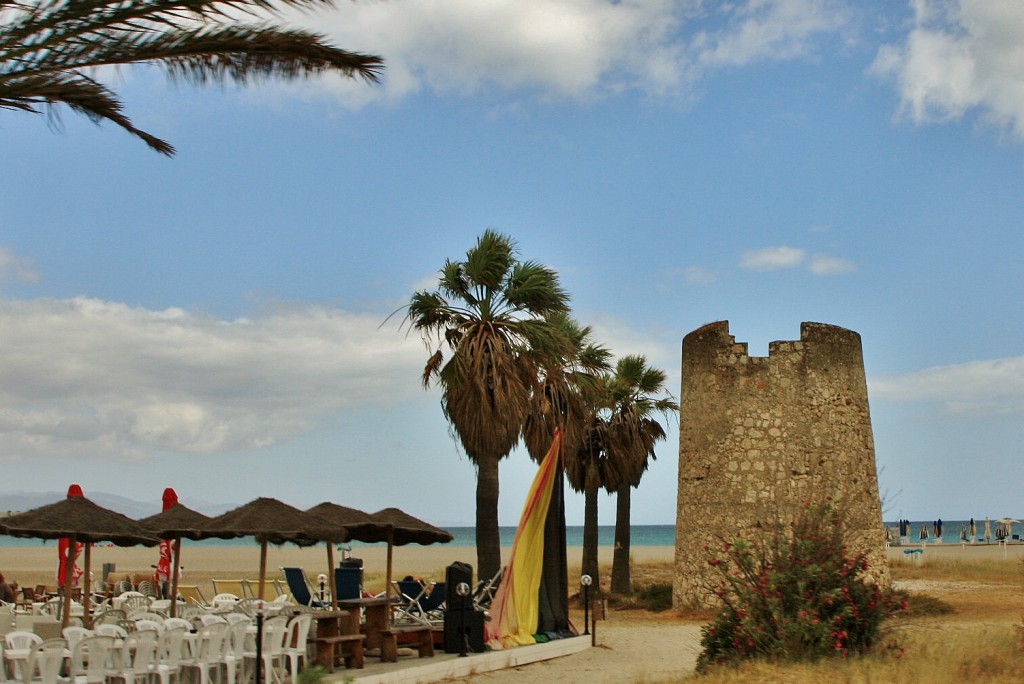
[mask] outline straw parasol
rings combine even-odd
[[[453,536],[443,529],[436,527],[397,508],[387,508],[370,515],[373,521],[380,524],[381,528],[364,530],[354,529],[352,539],[365,542],[375,542],[386,541],[388,545],[385,596],[390,600],[393,562],[393,546],[414,543],[422,545],[452,542]]]
[[[194,540],[205,539],[208,535],[203,529],[212,519],[178,502],[162,512],[138,521],[139,525],[161,540],[173,540],[173,550],[171,558],[171,600],[170,615],[175,618],[178,592],[181,539],[186,538]]]
[[[258,598],[263,600],[265,590],[267,543],[281,544],[291,542],[305,547],[324,541],[332,543],[347,540],[344,529],[332,529],[325,520],[272,498],[261,497],[208,521],[203,530],[209,537],[228,538],[244,536],[254,536],[261,546]]]
[[[0,526],[0,531],[11,536],[26,538],[59,539],[66,536],[72,546],[78,542],[84,543],[84,574],[89,577],[91,559],[91,544],[107,541],[119,546],[132,546],[137,545],[154,546],[160,543],[158,539],[128,517],[100,506],[85,497],[72,497],[6,518]],[[71,587],[65,586],[62,627],[68,627],[71,609]],[[83,591],[83,611],[88,616],[90,591]],[[65,570],[70,581],[70,563]]]
[[[305,511],[306,513],[316,516],[324,520],[333,528],[344,531],[345,538],[340,541],[348,541],[359,536],[375,536],[382,537],[386,536],[386,524],[375,522],[369,514],[357,509],[347,507],[330,502],[323,502]],[[332,608],[337,610],[337,591],[334,564],[333,543],[327,543],[328,575],[332,600]]]

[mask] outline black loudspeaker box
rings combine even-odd
[[[473,566],[462,562],[454,562],[446,568],[446,604],[449,609],[459,610],[472,608]],[[458,596],[456,589],[457,585],[463,582],[469,585],[471,592],[467,597]]]
[[[476,653],[481,653],[485,651],[484,642],[484,613],[476,610],[450,610],[445,610],[444,629],[444,651],[448,653],[460,653],[462,646],[461,630],[465,630],[467,652]]]

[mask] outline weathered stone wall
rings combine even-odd
[[[725,320],[704,326],[685,336],[682,346],[682,374],[674,600],[677,606],[707,605],[712,599],[701,585],[709,576],[709,549],[719,550],[724,539],[790,521],[803,502],[835,503],[843,512],[847,524],[849,549],[866,551],[876,580],[888,584],[874,449],[860,336],[856,332],[821,323],[802,323],[800,340],[771,342],[768,357],[749,357],[746,343],[736,343]]]

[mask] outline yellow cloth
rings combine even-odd
[[[514,541],[509,562],[500,586],[491,604],[491,622],[487,624],[488,642],[494,650],[535,643],[534,633],[539,623],[539,591],[543,566],[544,530],[556,476],[561,472],[558,466],[560,456],[561,430],[555,436],[552,445],[540,466],[529,491]]]

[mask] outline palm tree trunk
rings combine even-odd
[[[627,595],[632,594],[630,560],[630,526],[631,504],[631,488],[628,484],[618,490],[616,497],[616,513],[615,536],[611,585],[611,592],[617,594]]]
[[[594,593],[600,593],[600,586],[598,568],[598,487],[587,486],[584,491],[585,495],[585,507],[583,537],[582,564],[581,574],[590,576],[593,580],[593,589]]]
[[[477,458],[476,517],[476,537],[478,572],[478,578],[484,580],[492,578],[501,567],[501,555],[498,519],[499,483],[499,458]]]

